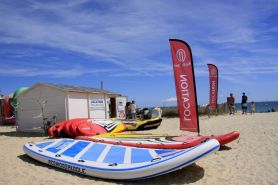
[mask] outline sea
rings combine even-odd
[[[278,110],[278,101],[267,101],[265,102],[254,102],[255,104],[255,112],[259,113],[266,112],[275,112],[273,111],[277,112]],[[236,103],[235,106],[236,110],[241,110],[241,105],[240,103]],[[248,107],[247,111],[249,112],[251,111],[250,108],[251,102],[248,102]]]

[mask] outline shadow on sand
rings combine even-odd
[[[219,152],[220,151],[222,151],[231,150],[232,148],[228,146],[220,146]]]
[[[153,185],[158,184],[156,185],[167,184],[184,184],[193,183],[203,178],[204,174],[204,169],[201,167],[195,164],[195,163],[180,170],[156,177],[144,180],[134,181],[128,180],[130,181],[116,180],[110,180],[93,177],[83,175],[61,169],[54,167],[48,165],[37,161],[29,157],[26,154],[18,156],[18,158],[25,162],[30,163],[34,165],[49,168],[47,169],[58,171],[64,173],[70,174],[77,177],[84,178],[91,180],[102,182],[107,182],[125,185],[133,184],[138,185],[144,184],[147,185]]]
[[[0,136],[16,137],[47,137],[45,136],[41,133],[27,133],[23,132],[25,133],[21,132],[12,131],[8,132],[0,132]]]
[[[5,127],[3,128],[7,127],[9,131],[4,132],[0,132],[0,136],[16,137],[43,137],[43,136],[45,137],[43,133],[29,132],[22,132],[16,131],[16,127],[14,126],[5,126],[1,125],[0,127]]]
[[[125,181],[120,182],[121,184],[126,185],[130,184],[141,185],[141,184],[148,185],[174,184],[187,184],[196,182],[204,177],[204,169],[196,164],[197,163],[193,163],[193,164],[182,169],[166,174],[156,177],[149,179],[137,181],[133,181],[123,182]]]

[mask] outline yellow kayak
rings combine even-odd
[[[126,127],[126,131],[143,130],[156,129],[161,124],[162,120],[161,118],[151,118],[153,119],[141,120],[122,120],[122,122]]]

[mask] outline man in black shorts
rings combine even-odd
[[[242,106],[242,114],[247,114],[247,103],[248,97],[244,94],[246,93],[243,93],[242,98],[241,104]]]

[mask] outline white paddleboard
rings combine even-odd
[[[87,141],[68,139],[58,139],[56,140],[49,140],[41,142],[25,144],[23,148],[27,155],[41,162],[70,171],[86,175],[108,179],[144,179],[154,177],[180,169],[193,163],[199,159],[219,149],[220,145],[218,141],[214,139],[212,139],[194,147],[182,150],[160,149],[152,149],[120,146],[102,143],[98,143]]]

